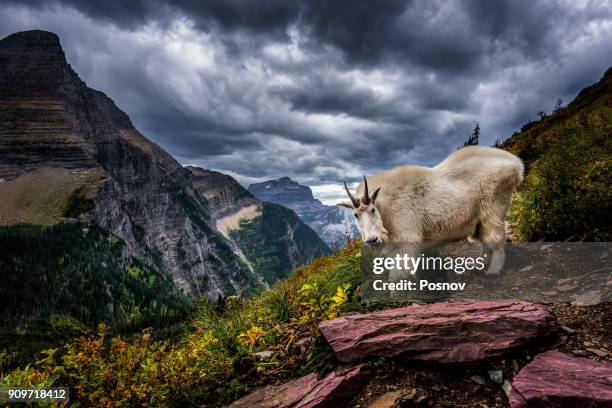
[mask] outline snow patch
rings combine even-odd
[[[229,235],[230,231],[240,229],[240,221],[248,221],[253,219],[257,217],[260,213],[260,204],[254,204],[243,208],[239,211],[231,215],[221,218],[216,221],[216,228],[225,238],[230,239]]]

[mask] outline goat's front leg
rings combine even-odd
[[[419,256],[421,249],[421,245],[409,243],[400,243],[396,244],[386,244],[391,246],[385,256],[394,258],[397,254],[403,258],[404,255],[413,259]],[[394,268],[389,270],[389,282],[399,282],[403,279],[413,280],[416,271],[408,270],[401,268]]]

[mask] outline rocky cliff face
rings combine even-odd
[[[145,138],[132,124],[129,118],[105,94],[87,87],[66,61],[57,35],[42,31],[29,31],[14,34],[0,41],[0,181],[0,194],[3,198],[0,208],[0,223],[32,222],[55,223],[67,217],[95,223],[125,241],[124,255],[139,258],[169,274],[180,289],[189,294],[201,294],[215,299],[219,293],[245,293],[257,282],[249,269],[217,231],[210,215],[208,201],[192,186],[192,174],[158,146]]]
[[[263,201],[279,204],[291,209],[323,239],[331,248],[342,247],[346,242],[347,233],[352,238],[359,236],[358,230],[350,211],[340,207],[323,205],[319,200],[315,199],[310,188],[299,184],[287,177],[249,185],[249,192],[259,199]]]
[[[260,201],[257,199],[243,187],[231,176],[214,171],[206,170],[198,167],[190,166],[185,167],[192,173],[194,185],[203,196],[207,199],[212,216],[216,219],[220,219],[226,216],[234,214],[241,210],[254,204],[259,205]]]
[[[329,248],[313,230],[302,222],[293,211],[280,205],[261,201],[256,198],[230,176],[217,172],[189,166],[188,169],[192,172],[194,184],[208,202],[212,218],[218,231],[222,233],[232,248],[250,268],[254,275],[262,279],[263,283],[268,284],[285,277],[296,268],[330,252]]]

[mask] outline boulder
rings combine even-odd
[[[230,408],[315,408],[346,406],[359,391],[368,379],[369,370],[366,365],[362,364],[354,367],[338,369],[318,381],[316,372],[283,384],[266,386],[258,389],[231,404]]]
[[[580,358],[556,351],[548,351],[537,356],[515,376],[509,398],[511,408],[546,407],[587,407],[591,408],[600,407],[612,407],[612,364],[605,362],[599,362],[584,358]]]
[[[418,307],[410,307],[391,309],[372,313],[351,315],[323,322],[318,326],[340,361],[347,362],[368,358],[389,357],[408,361],[413,360],[447,363],[473,363],[492,357],[500,356],[508,351],[550,335],[558,330],[558,323],[555,317],[545,306],[517,301],[482,301],[470,303],[439,303]]]

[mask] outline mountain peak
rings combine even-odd
[[[41,30],[29,30],[27,31],[23,31],[11,34],[0,41],[4,42],[38,47],[53,46],[60,46],[59,36],[52,32]]]
[[[57,62],[68,65],[65,56],[61,46],[59,37],[55,34],[51,32],[39,30],[32,30],[14,33],[0,40],[0,48],[2,51],[0,57],[3,61],[3,67],[10,62],[14,64],[30,69],[37,67],[48,65],[50,61]],[[9,64],[8,69],[12,68]]]
[[[262,200],[284,205],[283,203],[299,201],[316,201],[309,186],[304,186],[286,176],[280,178],[259,183],[251,184],[248,189],[251,193]]]
[[[357,236],[357,231],[352,214],[337,206],[326,206],[313,196],[311,188],[300,184],[286,176],[280,178],[250,185],[248,191],[259,200],[278,204],[294,210],[301,219],[319,234],[322,239],[331,247],[336,247],[346,241],[347,228],[350,236]]]
[[[59,37],[54,33],[38,30],[32,30],[15,33],[0,40],[0,66],[3,70],[0,74],[0,93],[26,96],[55,96],[62,92],[68,83],[76,84],[81,82],[68,63],[60,43]]]
[[[0,138],[0,177],[6,180],[0,185],[2,198],[10,194],[11,212],[1,211],[0,223],[61,223],[65,217],[96,225],[114,235],[125,244],[126,268],[133,259],[173,280],[174,290],[215,299],[219,293],[246,293],[257,285],[249,269],[215,228],[206,199],[197,192],[191,174],[159,146],[149,140],[134,127],[126,114],[106,95],[87,87],[68,63],[57,35],[42,31],[16,33],[0,40],[0,120],[2,131]],[[29,205],[29,201],[42,204]]]

